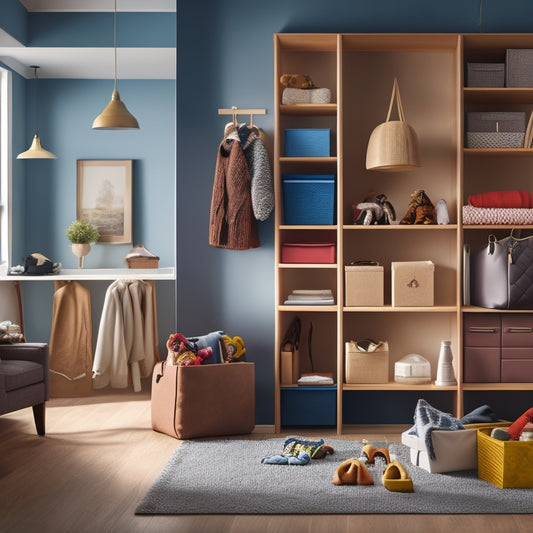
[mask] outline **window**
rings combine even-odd
[[[11,221],[11,138],[10,134],[11,128],[11,73],[0,66],[0,274],[6,274],[6,268],[10,265],[11,243],[11,233],[10,231]]]

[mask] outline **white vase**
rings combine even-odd
[[[74,255],[78,257],[78,268],[83,268],[84,264],[84,257],[89,253],[91,249],[90,244],[77,244],[73,243],[71,248]]]
[[[453,362],[453,355],[451,349],[451,341],[443,340],[441,342],[441,346],[438,364],[437,375],[435,384],[438,386],[453,386],[458,384],[454,375]]]

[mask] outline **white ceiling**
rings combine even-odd
[[[0,60],[26,78],[33,77],[34,73],[30,66],[39,65],[39,78],[63,78],[106,79],[113,78],[114,53],[112,48],[48,48],[24,47],[0,29]],[[149,48],[121,49],[118,42],[117,59],[117,77],[121,79],[176,79],[176,48]],[[55,12],[95,11],[100,12],[114,10],[114,0],[19,0],[28,11]],[[140,12],[176,12],[176,0],[117,0],[117,11]]]

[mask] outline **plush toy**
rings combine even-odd
[[[367,195],[363,202],[352,206],[353,210],[353,223],[356,225],[388,225],[395,220],[395,212],[394,208],[387,198],[385,194],[376,194],[372,192]]]
[[[211,347],[198,349],[195,344],[189,341],[185,336],[180,333],[176,333],[170,335],[166,344],[168,351],[167,363],[175,365],[182,366],[200,365],[211,356],[213,351]]]
[[[222,335],[221,339],[222,343],[221,346],[223,353],[223,361],[226,363],[247,361],[245,356],[246,350],[244,342],[241,337],[237,336],[232,338],[226,335]]]
[[[310,76],[306,74],[283,74],[280,78],[281,85],[285,88],[308,89],[316,88]]]
[[[415,190],[411,195],[407,212],[399,224],[407,225],[410,224],[417,224],[424,225],[437,223],[437,214],[434,206],[424,190]]]

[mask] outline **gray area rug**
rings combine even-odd
[[[137,507],[135,514],[389,514],[429,513],[434,514],[529,513],[533,512],[533,489],[500,489],[490,483],[478,478],[474,470],[444,474],[431,474],[411,464],[407,447],[400,443],[389,443],[389,450],[406,468],[413,480],[415,493],[390,492],[381,484],[381,473],[368,466],[375,482],[372,486],[334,485],[330,482],[338,464],[350,458],[359,457],[362,446],[360,442],[336,439],[326,439],[326,444],[333,446],[335,453],[320,460],[313,460],[304,466],[261,464],[261,458],[281,454],[285,438],[261,440],[237,440],[203,439],[183,442],[174,453],[148,492]]]

